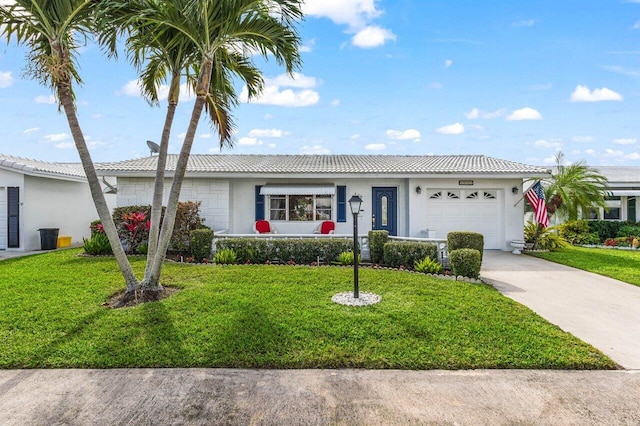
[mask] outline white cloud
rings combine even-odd
[[[624,145],[629,145],[636,144],[638,140],[636,139],[638,138],[616,138],[618,139],[613,139],[612,142],[613,144]]]
[[[453,63],[454,62],[450,59],[446,59],[448,60],[445,60],[444,66],[445,68],[449,68]]]
[[[323,155],[330,154],[330,150],[327,148],[320,145],[314,145],[312,146],[304,146],[300,148],[300,152],[303,154],[308,155]]]
[[[23,131],[23,134],[27,135],[31,134],[40,130],[40,128],[38,127],[31,127],[33,128],[29,128]]]
[[[605,149],[605,156],[608,157],[623,157],[625,153],[619,150]]]
[[[245,146],[253,146],[262,145],[263,143],[259,139],[252,137],[243,137],[238,140],[238,145]]]
[[[551,165],[551,164],[555,165],[556,163],[556,159],[555,155],[553,156],[547,157],[543,159],[543,164],[547,165]]]
[[[625,155],[625,158],[633,160],[639,160],[640,158],[640,153],[636,152],[635,152]]]
[[[385,131],[388,137],[394,140],[412,140],[415,142],[419,142],[421,139],[421,135],[419,131],[415,129],[409,129],[402,131],[394,130],[390,130]]]
[[[350,137],[351,140],[355,140],[360,138],[360,134],[355,134],[351,136]]]
[[[562,147],[562,143],[558,140],[549,140],[539,139],[541,140],[536,140],[533,145],[538,148],[560,148]]]
[[[573,142],[585,143],[589,143],[594,141],[596,139],[592,136],[575,136],[571,138]]]
[[[519,109],[512,112],[506,119],[510,121],[536,120],[542,120],[542,115],[538,111],[529,107],[524,107],[526,108]]]
[[[12,72],[10,71],[5,72],[1,71],[0,72],[0,88],[7,88],[11,86],[13,84],[14,80],[12,76]]]
[[[571,102],[589,102],[612,101],[623,101],[623,96],[605,87],[591,91],[587,86],[578,85],[572,94],[570,98]]]
[[[592,149],[589,149],[584,152],[587,154],[593,156],[596,154],[596,151]]]
[[[59,142],[69,138],[70,137],[68,134],[64,133],[60,133],[56,134],[49,134],[44,136],[44,139],[47,139],[48,141],[55,142]]]
[[[485,119],[492,119],[497,118],[505,114],[505,109],[500,109],[493,112],[483,111],[473,107],[471,111],[465,113],[466,118],[471,120],[472,119],[476,119],[480,118]]]
[[[55,104],[56,102],[56,98],[52,95],[47,95],[49,96],[44,95],[40,95],[35,98],[34,99],[35,102],[39,104]]]
[[[535,25],[536,21],[533,19],[529,19],[527,20],[522,20],[514,22],[510,25],[513,27],[531,27]]]
[[[276,143],[269,143],[267,146],[269,147],[267,148],[274,149],[278,146],[277,145]]]
[[[276,77],[272,79],[265,79],[265,87],[262,93],[255,98],[251,99],[251,103],[293,107],[301,107],[313,105],[319,102],[320,97],[317,91],[311,89],[316,87],[318,83],[314,77],[309,77],[299,73],[294,73],[292,78],[285,74]],[[248,102],[248,91],[245,85],[241,91],[239,98],[241,102]],[[291,87],[304,90],[281,89],[282,87]]]
[[[316,40],[314,39],[312,39],[307,42],[307,43],[302,45],[299,49],[300,52],[304,52],[307,53],[312,52],[312,51],[315,46]]]
[[[633,24],[633,29],[640,29],[640,21],[636,21],[634,25]]]
[[[386,149],[386,145],[383,143],[380,143],[376,144],[369,144],[365,145],[364,149],[366,150],[373,151],[381,151]]]
[[[427,85],[427,87],[430,89],[439,90],[444,88],[444,86],[442,83],[436,82],[432,82]]]
[[[212,138],[212,134],[211,133],[207,133],[205,134],[201,134],[199,137],[202,139],[208,139]]]
[[[253,129],[249,131],[248,135],[249,137],[258,138],[262,137],[271,138],[279,138],[289,133],[284,131],[280,129],[271,128],[273,129]]]
[[[444,134],[451,134],[449,135],[461,134],[465,132],[464,126],[460,123],[458,122],[453,124],[441,127],[437,129],[436,130],[437,133]]]
[[[335,99],[333,100],[332,100],[330,104],[335,107],[335,106],[339,106],[340,105],[340,101],[339,99]]]
[[[376,26],[369,26],[362,29],[355,34],[352,39],[352,44],[358,47],[365,48],[374,48],[382,45],[389,40],[395,41],[397,36],[389,30]]]
[[[70,149],[74,147],[74,143],[72,142],[60,142],[62,143],[55,144],[54,147],[58,149]]]
[[[141,97],[141,82],[138,80],[131,80],[116,93],[132,97]],[[179,97],[180,101],[189,101],[195,99],[195,94],[191,91],[189,86],[185,83],[180,85],[180,90]],[[158,100],[163,101],[168,98],[169,86],[163,84],[158,87]]]
[[[89,149],[94,149],[99,147],[108,146],[108,144],[104,142],[100,141],[89,141],[88,140],[87,145]]]
[[[120,94],[124,94],[126,96],[130,96],[137,97],[141,96],[140,85],[140,84],[139,80],[132,80],[128,82],[116,93]]]
[[[382,11],[378,10],[375,6],[375,0],[306,0],[302,6],[302,10],[306,16],[319,17],[324,17],[328,18],[336,24],[341,25],[347,25],[351,28],[361,28],[369,21],[381,15]]]

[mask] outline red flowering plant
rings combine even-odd
[[[92,237],[97,234],[105,234],[104,228],[100,220],[96,220],[92,222],[91,221],[90,227],[91,235]]]
[[[147,244],[150,226],[150,221],[146,216],[145,212],[135,212],[131,213],[122,213],[122,222],[119,223],[118,232],[124,248],[128,254],[142,254],[146,253]]]

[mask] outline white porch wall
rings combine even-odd
[[[22,202],[20,212],[22,224],[20,232],[24,250],[40,249],[40,235],[37,229],[44,228],[59,228],[59,235],[71,235],[73,244],[82,243],[82,238],[90,236],[89,223],[98,218],[90,192],[88,184],[83,182],[68,181],[24,175],[24,186],[20,194]]]
[[[216,230],[224,230],[229,229],[229,219],[230,215],[229,202],[229,181],[220,179],[196,178],[186,178],[183,183],[180,196],[180,201],[201,201],[200,214],[205,220],[204,224]],[[152,201],[153,188],[154,182],[153,178],[127,178],[119,177],[118,181],[117,206],[142,205],[150,205]],[[166,178],[163,205],[167,203],[172,180]]]
[[[474,186],[460,186],[458,182],[461,178],[457,177],[453,179],[411,179],[409,183],[409,199],[411,223],[409,231],[410,237],[416,237],[425,236],[422,232],[426,227],[427,220],[425,206],[428,201],[427,194],[430,189],[486,189],[499,191],[499,197],[502,219],[504,223],[504,245],[501,250],[510,250],[509,241],[523,239],[523,226],[524,204],[525,200],[521,200],[515,207],[514,205],[522,196],[522,179],[483,179],[473,178]],[[414,192],[417,185],[421,187],[421,195]],[[512,190],[514,186],[518,187],[518,193],[513,195]],[[436,235],[439,239],[447,236]]]
[[[363,234],[371,230],[372,194],[372,187],[398,187],[398,235],[404,235],[407,228],[406,204],[402,200],[406,198],[406,186],[405,179],[344,179],[338,178],[332,181],[324,179],[238,179],[233,181],[232,186],[231,208],[232,214],[230,229],[230,233],[253,233],[253,225],[255,221],[255,185],[276,184],[324,184],[329,183],[338,186],[346,185],[346,196],[347,200],[355,193],[359,194],[363,200],[358,225],[358,233]],[[299,234],[311,233],[321,221],[272,221],[279,234]],[[347,205],[347,222],[337,222],[337,200],[334,195],[332,203],[332,211],[333,219],[336,223],[335,234],[353,234],[352,216]],[[268,219],[268,209],[264,216]]]

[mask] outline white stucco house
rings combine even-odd
[[[640,220],[640,216],[637,212],[636,207],[636,199],[640,194],[640,167],[628,166],[597,166],[596,169],[609,180],[608,187],[609,196],[607,199],[608,211],[601,209],[597,212],[591,212],[591,218],[598,218],[606,220],[619,220],[636,222]]]
[[[363,202],[358,224],[360,234],[373,229],[387,229],[391,236],[445,238],[449,231],[475,231],[485,235],[485,249],[510,250],[509,242],[523,238],[523,202],[518,202],[522,195],[523,179],[549,177],[550,171],[544,168],[478,155],[446,156],[331,155],[191,155],[181,194],[181,201],[201,201],[201,215],[209,227],[232,234],[252,234],[255,220],[268,219],[280,234],[310,234],[323,219],[336,222],[336,234],[350,234],[353,229],[353,220],[346,201],[354,194],[361,195]],[[98,174],[117,178],[117,206],[150,204],[157,156],[119,162],[97,164]],[[177,155],[169,155],[166,174],[171,175],[175,167]],[[170,183],[169,177],[166,182],[165,203]]]
[[[82,238],[90,235],[89,223],[98,218],[83,170],[79,163],[58,163],[39,161],[0,154],[0,250],[37,250],[41,248],[39,228],[58,228],[60,235],[72,236],[72,243],[82,243]],[[112,202],[115,206],[115,197]]]

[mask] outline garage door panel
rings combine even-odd
[[[446,238],[447,233],[454,231],[467,231],[480,233],[484,235],[485,249],[503,249],[501,226],[502,220],[500,212],[501,203],[497,198],[486,200],[462,199],[427,199],[427,219],[426,228],[430,230],[430,236],[437,238]]]

